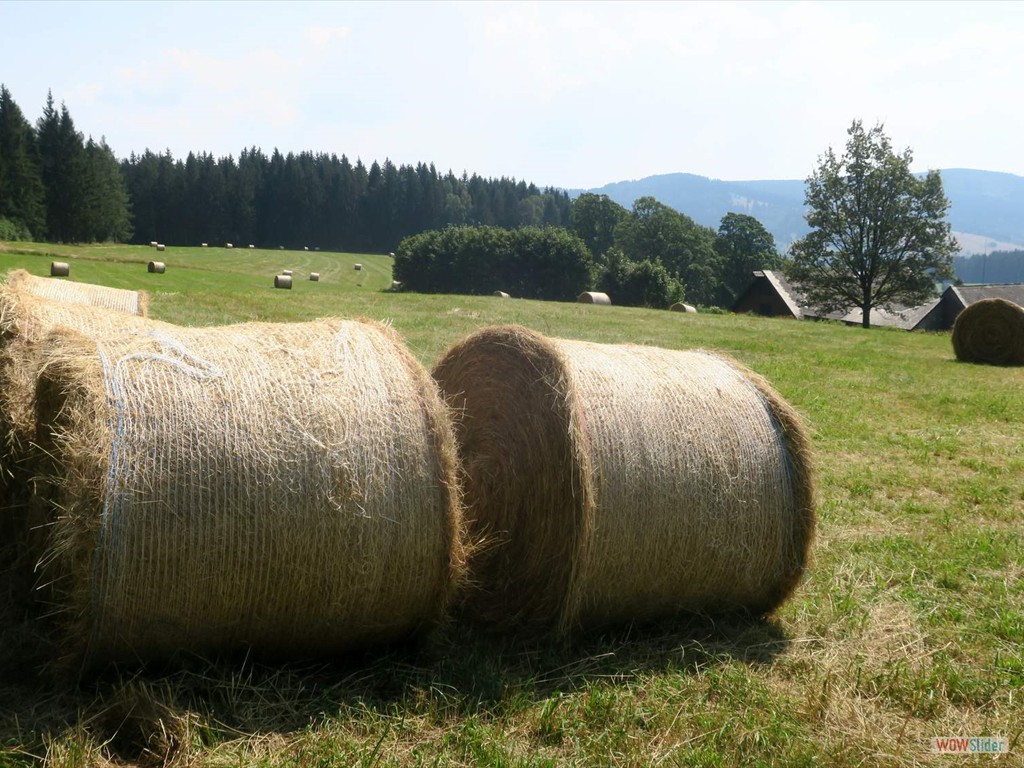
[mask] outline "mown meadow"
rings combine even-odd
[[[172,668],[113,670],[72,688],[34,670],[32,641],[20,629],[0,628],[0,766],[169,765],[351,766],[356,765],[860,766],[993,764],[992,758],[931,754],[932,736],[1002,736],[1010,748],[995,764],[1024,765],[1024,369],[958,364],[947,333],[930,334],[724,314],[690,314],[594,305],[391,292],[390,256],[217,248],[73,247],[12,243],[0,250],[0,274],[19,267],[44,276],[52,259],[69,257],[74,279],[151,292],[150,316],[191,326],[247,321],[298,321],[334,315],[389,321],[428,368],[451,343],[488,324],[519,323],[549,335],[603,342],[722,350],[768,378],[802,414],[811,430],[818,473],[819,521],[811,568],[794,598],[767,621],[692,616],[585,637],[572,647],[482,635],[457,617],[420,646],[380,649],[346,658],[273,664],[246,658],[192,659]],[[285,268],[294,270],[293,290],[273,290],[273,275]],[[147,274],[146,261],[166,261],[166,275]]]

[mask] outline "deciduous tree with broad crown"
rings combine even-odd
[[[945,218],[950,204],[945,195],[939,171],[930,171],[922,177],[911,174],[912,151],[908,148],[897,155],[880,124],[866,132],[858,119],[849,128],[845,154],[838,158],[831,148],[819,159],[818,167],[807,180],[805,199],[808,210],[805,217],[813,231],[792,245],[788,276],[804,291],[809,304],[826,312],[861,307],[864,327],[870,327],[871,310],[877,307],[892,310],[920,304],[935,294],[935,281],[952,278],[952,256],[958,247]]]

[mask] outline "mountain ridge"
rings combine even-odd
[[[717,229],[722,217],[729,212],[746,213],[755,217],[772,233],[780,250],[785,251],[791,243],[809,231],[804,218],[804,180],[759,180],[725,181],[689,173],[679,172],[613,182],[597,188],[566,190],[574,197],[585,192],[605,195],[628,209],[638,197],[651,196],[692,218],[700,224]],[[985,253],[1010,247],[1024,250],[1024,177],[1004,172],[952,168],[940,170],[945,192],[951,203],[948,218],[961,244],[961,253]]]

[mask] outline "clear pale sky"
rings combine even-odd
[[[148,148],[184,157],[190,151],[236,156],[245,147],[344,154],[367,162],[389,158],[396,164],[434,162],[439,170],[514,177],[544,185],[585,188],[662,173],[687,172],[727,180],[805,178],[828,146],[841,150],[851,121],[883,122],[896,148],[912,147],[916,168],[971,168],[1024,174],[1024,2],[498,2],[437,3],[433,2],[0,2],[0,80],[33,124],[41,114],[48,90],[67,105],[79,131],[107,141],[119,158]]]

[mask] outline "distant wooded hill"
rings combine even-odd
[[[583,191],[606,195],[621,205],[629,207],[640,197],[651,196],[705,225],[717,228],[722,217],[729,212],[745,213],[754,216],[772,233],[780,250],[785,251],[791,242],[808,232],[803,216],[804,180],[750,181],[721,181],[691,174],[677,173],[649,177],[640,180],[611,183],[596,189],[570,191],[573,196]],[[1003,173],[965,169],[941,170],[946,193],[952,203],[949,218],[964,255],[1020,248],[1024,249],[1024,177]]]

